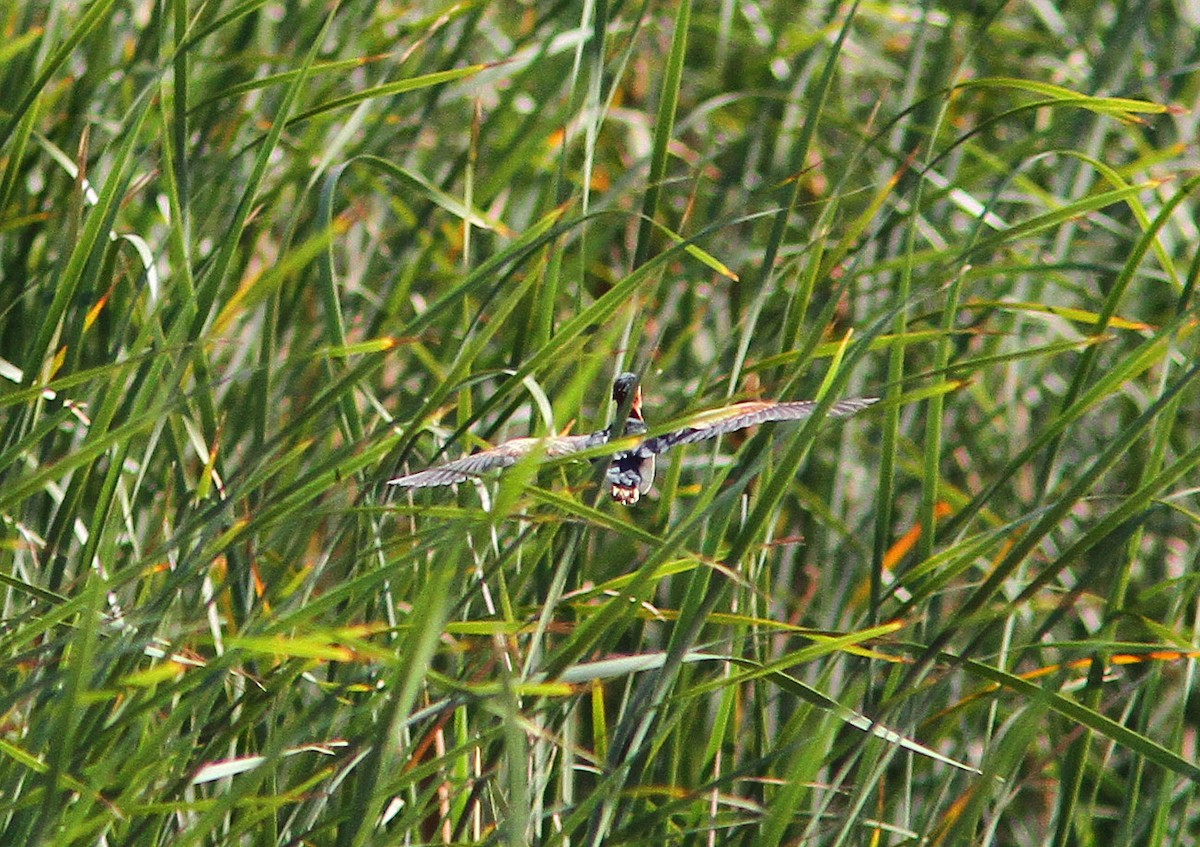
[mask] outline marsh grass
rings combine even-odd
[[[1197,828],[1193,693],[1197,576],[1196,128],[1200,26],[1172,3],[921,5],[674,4],[40,3],[16,1],[0,11],[0,377],[0,584],[0,827],[5,845],[690,844],[1194,844]],[[608,381],[623,368],[641,373],[653,426],[741,397],[881,396],[880,405],[850,420],[771,426],[667,454],[651,498],[629,510],[606,501],[600,465],[526,462],[478,487],[398,493],[387,478],[507,437],[605,426]]]

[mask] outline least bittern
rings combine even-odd
[[[815,401],[783,402],[750,401],[696,413],[681,428],[645,439],[612,455],[606,475],[612,499],[626,505],[633,505],[652,487],[655,471],[655,458],[673,447],[707,439],[762,423],[804,419],[812,415],[819,404]],[[613,440],[611,427],[588,435],[514,439],[489,449],[425,470],[392,479],[389,484],[409,488],[449,485],[466,481],[494,468],[507,468],[540,447],[543,459],[558,459],[601,446]],[[636,374],[622,372],[614,382],[612,396],[619,409],[629,401],[629,414],[624,426],[623,436],[641,436],[649,431],[643,417],[641,391]],[[834,402],[826,413],[832,417],[848,417],[877,402],[879,398],[858,398]]]

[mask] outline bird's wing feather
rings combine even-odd
[[[767,422],[804,419],[812,415],[818,405],[817,401],[781,402],[750,401],[700,413],[689,420],[688,425],[676,431],[649,439],[642,445],[648,452],[658,454],[678,445],[692,443]],[[852,415],[878,402],[878,398],[858,398],[838,401],[831,405],[827,413],[831,417],[843,417]]]
[[[389,480],[387,484],[410,488],[432,487],[461,483],[494,468],[506,468],[513,465],[540,445],[544,448],[543,459],[562,458],[604,443],[608,440],[607,431],[587,435],[561,436],[547,439],[537,438],[519,438],[508,441],[488,450],[481,451],[438,466]]]

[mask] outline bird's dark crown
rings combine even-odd
[[[637,387],[638,381],[638,376],[630,372],[625,372],[618,375],[614,381],[613,388],[613,399],[616,404],[621,405],[629,395],[629,393]]]

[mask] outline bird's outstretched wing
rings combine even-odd
[[[608,431],[604,430],[587,435],[561,436],[548,438],[518,438],[503,443],[493,448],[472,454],[444,464],[389,480],[387,484],[410,488],[442,486],[464,482],[494,468],[506,468],[512,466],[540,446],[543,450],[542,459],[558,459],[603,444],[608,440]]]
[[[660,454],[677,445],[692,443],[767,422],[803,419],[812,415],[818,405],[818,401],[782,402],[751,401],[698,413],[681,429],[648,439],[639,448],[651,454]],[[844,417],[852,415],[878,402],[878,398],[858,398],[838,401],[830,406],[827,413],[829,417]]]

